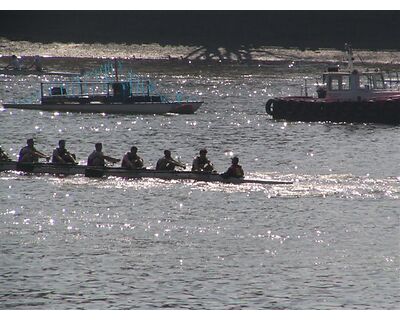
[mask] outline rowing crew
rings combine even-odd
[[[77,164],[76,158],[75,154],[70,153],[66,148],[66,140],[59,140],[58,148],[54,149],[52,157],[49,156],[39,151],[35,148],[33,139],[27,139],[27,145],[20,150],[19,155],[18,162],[24,162],[37,163],[40,158],[45,158],[48,163],[51,158],[51,162],[57,164]],[[87,162],[88,166],[104,167],[106,162],[117,163],[121,160],[104,154],[102,150],[102,143],[96,143],[94,151],[89,156]],[[137,154],[138,148],[133,145],[128,153],[125,154],[122,160],[121,167],[127,169],[140,169],[144,168],[144,164],[143,159]],[[206,149],[201,149],[198,156],[194,158],[191,170],[195,172],[214,172],[214,166],[208,158]],[[157,161],[156,170],[173,171],[177,166],[186,169],[185,164],[173,159],[170,150],[164,150],[164,156]],[[225,177],[244,177],[244,173],[242,167],[240,166],[238,157],[233,157],[231,166],[221,175]],[[7,154],[0,148],[0,161],[11,161]]]

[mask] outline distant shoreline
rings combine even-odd
[[[305,63],[339,63],[343,61],[344,55],[343,50],[328,48],[316,50],[302,50],[298,48],[267,47],[243,48],[231,52],[229,48],[220,47],[182,46],[164,46],[156,43],[148,44],[114,44],[61,43],[57,42],[47,44],[24,41],[13,41],[0,37],[0,66],[9,64],[10,56],[14,54],[27,61],[33,60],[33,56],[37,55],[41,56],[49,62],[62,59],[67,60],[79,59],[96,60],[105,60],[115,58],[135,63],[161,63],[184,64],[189,63],[201,64],[205,63],[230,64],[274,64],[298,62]],[[381,64],[400,65],[400,50],[385,50],[380,51],[370,50],[362,50],[354,48],[356,63],[361,61],[367,64]]]

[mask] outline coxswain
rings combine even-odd
[[[76,164],[76,158],[75,154],[72,154],[66,150],[66,141],[64,140],[59,140],[59,147],[55,149],[54,150],[52,156],[52,163],[65,164]]]
[[[95,145],[95,149],[89,156],[87,161],[87,165],[90,166],[99,166],[104,167],[105,165],[105,161],[111,162],[112,163],[116,163],[120,161],[120,159],[118,159],[108,156],[104,155],[102,151],[102,143],[96,143]]]
[[[139,156],[137,154],[138,147],[132,146],[129,153],[128,151],[123,157],[121,167],[129,169],[139,169],[143,168],[143,159]]]
[[[175,160],[171,157],[171,151],[169,150],[165,150],[164,153],[164,157],[160,158],[157,162],[156,166],[156,170],[165,170],[172,171],[174,170],[176,166],[186,169],[186,166],[183,164]]]
[[[23,147],[21,150],[20,149],[18,162],[38,162],[39,158],[45,158],[47,162],[50,160],[50,157],[39,151],[34,147],[34,140],[32,139],[28,139],[27,142],[27,146]]]
[[[7,154],[1,147],[0,145],[0,162],[4,162],[11,161],[11,160]]]
[[[20,60],[16,55],[12,55],[11,60],[11,62],[4,68],[6,69],[21,70],[22,68],[22,66]]]
[[[232,164],[225,173],[223,173],[220,175],[226,178],[231,177],[239,178],[243,178],[244,176],[244,172],[242,168],[238,163],[239,163],[239,158],[235,156],[235,157],[232,158]]]
[[[201,149],[199,153],[199,156],[195,157],[192,164],[192,171],[196,171],[211,172],[214,170],[213,166],[209,159],[207,157],[207,150],[205,149]]]

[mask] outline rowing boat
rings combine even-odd
[[[123,168],[111,167],[92,167],[84,165],[57,164],[45,163],[19,163],[15,161],[8,161],[6,162],[0,162],[0,171],[14,171],[37,174],[74,175],[83,175],[87,177],[95,177],[99,178],[104,177],[141,178],[154,178],[166,180],[191,180],[209,182],[215,182],[239,184],[245,183],[262,184],[292,184],[293,181],[255,179],[224,177],[216,173],[212,173],[185,171],[164,171],[149,169],[145,169],[131,170]]]

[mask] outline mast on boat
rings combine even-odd
[[[353,54],[352,48],[351,45],[346,43],[345,45],[346,55],[347,53],[348,68],[350,72],[352,72],[354,67],[353,64],[354,59]]]

